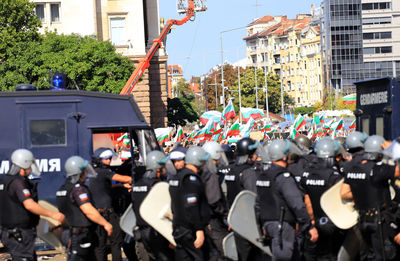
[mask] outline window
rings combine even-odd
[[[112,18],[110,19],[111,35],[111,40],[113,45],[124,45],[126,44],[125,33],[125,18]],[[253,61],[254,63],[254,58]]]
[[[361,131],[365,132],[368,136],[369,134],[369,118],[363,118],[362,121],[362,129]]]
[[[382,117],[376,117],[376,132],[375,134],[377,135],[384,136],[384,118]]]
[[[51,22],[58,22],[60,21],[60,17],[59,12],[60,4],[51,4],[50,7],[51,18]]]
[[[386,46],[388,47],[380,47],[380,53],[392,53],[392,47],[390,46]]]
[[[391,7],[391,2],[382,2],[380,3],[366,3],[362,4],[362,10],[371,10],[386,9],[390,9]]]
[[[30,128],[31,146],[43,146],[66,145],[66,124],[64,120],[31,120],[30,123]]]
[[[391,39],[392,37],[392,32],[377,32],[375,33],[365,33],[363,34],[363,38],[364,40],[381,39]]]
[[[390,24],[391,22],[391,17],[379,17],[375,18],[364,18],[362,21],[363,25],[381,24]]]
[[[35,8],[35,12],[38,18],[41,22],[44,22],[45,20],[45,14],[44,10],[45,5],[43,4],[37,4]]]

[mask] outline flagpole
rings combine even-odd
[[[238,67],[238,82],[239,98],[239,116],[240,124],[242,123],[241,108],[241,82],[240,77],[241,79],[240,74],[240,64]]]

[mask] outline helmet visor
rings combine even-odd
[[[265,163],[271,162],[270,161],[270,160],[267,150],[263,147],[261,143],[258,142],[258,146],[257,147],[256,152],[258,156],[259,157],[260,157],[262,162]]]
[[[166,174],[167,176],[172,175],[176,175],[177,173],[177,172],[174,165],[172,161],[168,159],[165,164],[166,172]]]
[[[288,141],[286,142],[290,143],[289,148],[289,153],[291,154],[295,154],[299,156],[303,156],[304,154],[304,153],[295,143]]]
[[[41,175],[40,169],[38,163],[37,165],[37,161],[34,157],[31,165],[31,172],[29,176],[27,177],[30,179],[39,179]]]
[[[208,172],[216,174],[217,172],[217,167],[214,160],[210,158],[209,158],[204,165],[204,171],[207,172]]]
[[[226,155],[224,151],[222,151],[221,154],[221,156],[219,160],[219,167],[225,167],[229,165],[229,162]]]
[[[97,173],[91,164],[87,163],[87,166],[82,168],[82,169],[86,168],[87,174],[89,178],[93,178],[97,177]]]

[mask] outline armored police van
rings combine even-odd
[[[79,155],[86,159],[90,160],[94,150],[100,147],[109,147],[118,151],[123,147],[134,155],[134,148],[141,156],[142,161],[149,151],[159,148],[153,129],[147,124],[132,96],[93,92],[79,91],[33,91],[0,92],[0,122],[1,126],[0,143],[0,175],[7,173],[11,165],[9,159],[12,152],[18,148],[25,148],[31,150],[35,156],[41,172],[41,180],[39,184],[39,198],[54,202],[56,190],[62,185],[65,179],[64,170],[64,164],[67,158],[73,155]]]
[[[357,82],[355,83],[357,90],[357,100],[355,113],[357,122],[357,130],[365,132],[370,135],[376,134],[384,137],[385,139],[390,140],[400,136],[400,78],[393,78],[385,77]]]

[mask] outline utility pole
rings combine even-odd
[[[282,62],[280,59],[280,74],[281,90],[281,117],[284,118],[284,104],[283,87],[283,75],[282,66]]]
[[[221,82],[222,90],[223,104],[223,108],[225,108],[225,99],[224,88],[225,90],[224,85],[224,77],[223,62],[224,64],[223,59],[223,46],[222,33],[224,32],[221,32],[220,34],[220,38],[221,54]]]
[[[204,82],[205,98],[205,109],[206,113],[208,111],[208,107],[207,105],[208,101],[207,96],[207,86],[206,75],[204,75]]]
[[[258,109],[258,91],[257,76],[257,68],[255,65],[255,82],[256,98],[256,109]]]
[[[265,45],[264,47],[264,66],[265,82],[265,98],[266,106],[267,118],[269,121],[269,111],[268,98],[268,94],[267,85],[268,87],[267,80],[267,73],[266,60]]]
[[[240,64],[238,67],[238,84],[239,100],[239,118],[241,124],[242,122],[241,107],[241,85]]]

